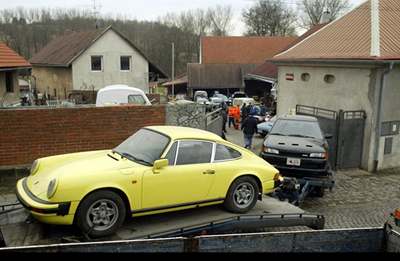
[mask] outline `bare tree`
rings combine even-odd
[[[231,30],[232,30],[231,25],[233,17],[233,10],[231,6],[223,6],[217,5],[217,6],[213,8],[209,8],[207,12],[208,19],[210,20],[211,26],[211,34],[215,36],[223,36],[228,35]]]
[[[247,27],[247,35],[268,36],[280,36],[291,35],[295,34],[295,26],[296,16],[294,12],[290,9],[280,0],[258,0],[253,6],[248,9],[243,10],[242,16],[245,23]]]
[[[348,0],[302,0],[299,7],[303,14],[301,17],[301,26],[305,28],[309,28],[322,22],[330,22],[334,20],[340,16],[342,12],[348,10],[350,5]],[[323,19],[327,21],[321,21],[324,15],[327,16]]]

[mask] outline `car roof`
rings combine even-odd
[[[143,90],[142,90],[138,88],[128,86],[128,85],[117,84],[115,85],[110,85],[103,88],[98,91],[99,92],[113,91],[118,90],[123,90],[133,92],[144,93]]]
[[[314,122],[318,122],[317,118],[316,117],[301,115],[284,115],[279,117],[276,119],[289,120],[306,121]]]
[[[172,139],[174,140],[179,139],[196,139],[218,141],[223,141],[223,139],[219,136],[211,132],[194,128],[184,127],[174,126],[170,126],[164,125],[166,126],[149,126],[145,128],[156,131],[164,134],[168,136]]]

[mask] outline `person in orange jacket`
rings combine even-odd
[[[241,117],[240,106],[238,105],[236,106],[230,106],[228,110],[229,124],[229,129],[231,126],[232,123],[235,129],[239,129],[240,117]]]
[[[230,106],[228,109],[228,126],[230,129],[232,124],[235,128],[235,117],[234,119],[235,112],[235,108],[234,106]]]

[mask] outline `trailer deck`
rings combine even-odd
[[[119,229],[116,234],[110,237],[99,239],[103,241],[141,239],[150,238],[158,238],[172,236],[192,235],[228,231],[246,229],[253,229],[268,227],[307,226],[316,229],[322,229],[324,225],[324,216],[307,214],[301,209],[291,204],[277,200],[268,196],[264,196],[263,201],[258,201],[254,209],[244,215],[240,215],[228,212],[220,205],[187,210],[156,215],[132,218],[125,222],[124,226]],[[71,226],[54,226],[42,224],[34,221],[32,222],[21,222],[13,224],[2,224],[0,228],[6,246],[23,246],[43,244],[56,244],[64,242],[90,242],[95,240],[82,236],[77,229]],[[28,216],[26,210],[17,210],[27,218]]]

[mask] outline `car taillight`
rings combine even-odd
[[[283,181],[284,178],[279,174],[281,173],[276,173],[274,177],[274,181]]]

